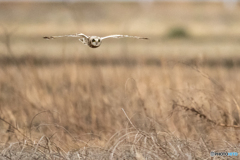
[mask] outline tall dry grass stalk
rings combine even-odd
[[[203,157],[209,157],[209,151],[223,149],[227,151],[238,151],[238,147],[233,148],[239,141],[238,131],[239,127],[238,97],[236,95],[239,91],[236,81],[238,78],[237,67],[229,69],[221,65],[213,68],[207,67],[192,67],[176,61],[162,63],[161,67],[157,65],[149,65],[140,60],[137,64],[125,66],[121,64],[93,65],[89,62],[82,64],[77,61],[71,61],[66,64],[64,60],[55,64],[39,65],[30,61],[16,66],[10,63],[0,69],[1,77],[0,82],[1,128],[2,157],[19,157],[43,157],[48,160],[55,157],[66,159],[73,157],[96,157],[100,156],[104,159],[130,158],[145,159],[181,159]]]

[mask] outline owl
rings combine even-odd
[[[68,35],[55,36],[45,37],[42,38],[46,39],[52,39],[64,37],[72,37],[79,38],[79,42],[80,40],[83,44],[87,45],[92,48],[96,48],[100,46],[103,40],[109,38],[130,38],[143,39],[148,40],[148,38],[139,37],[135,36],[123,35],[111,35],[103,37],[93,36],[87,36],[81,33],[76,33],[78,34]]]

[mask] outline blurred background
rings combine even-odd
[[[1,55],[7,55],[11,54],[15,56],[30,55],[45,57],[59,57],[64,56],[68,57],[81,56],[89,56],[92,54],[104,56],[133,55],[161,56],[168,57],[178,56],[181,59],[192,58],[198,56],[216,58],[228,58],[234,56],[238,57],[239,49],[239,36],[240,32],[239,21],[239,6],[236,0],[203,2],[199,1],[191,1],[187,2],[183,1],[178,2],[154,1],[87,1],[19,1],[10,2],[6,1],[1,2],[1,13],[0,17],[1,23],[1,45]],[[73,34],[75,33],[83,33],[87,35],[95,35],[102,36],[114,34],[122,34],[135,35],[149,37],[151,41],[139,41],[128,39],[113,39],[106,40],[100,48],[93,50],[81,44],[75,39],[60,39],[52,41],[46,41],[42,39],[43,36]]]
[[[123,107],[134,124],[144,130],[151,130],[152,125],[159,124],[163,125],[157,131],[164,128],[183,137],[188,135],[195,139],[200,132],[211,137],[211,135],[218,136],[222,139],[232,140],[239,136],[232,130],[227,134],[236,136],[226,136],[226,131],[212,130],[208,122],[200,123],[201,117],[212,120],[215,124],[234,125],[239,125],[239,96],[240,88],[238,84],[240,77],[239,73],[240,59],[240,5],[238,0],[208,1],[194,0],[190,1],[156,1],[152,0],[130,1],[113,1],[95,0],[89,1],[58,0],[30,1],[16,0],[6,1],[0,0],[0,117],[17,127],[29,136],[54,135],[56,139],[67,142],[72,138],[68,133],[81,138],[87,137],[100,139],[101,143],[106,143],[105,139],[126,126],[129,122],[122,111]],[[87,35],[107,36],[113,34],[122,34],[148,37],[150,40],[126,39],[106,39],[99,48],[93,49],[83,44],[74,38],[66,38],[51,40],[45,40],[41,37],[56,35],[74,34],[83,33]],[[16,140],[11,131],[11,125],[0,121],[0,129],[3,143]],[[192,114],[176,107],[183,106],[190,109],[194,108],[199,114]]]

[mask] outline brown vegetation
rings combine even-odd
[[[164,19],[163,28],[171,24],[171,20],[177,17],[179,13],[188,18],[187,22],[189,30],[187,37],[181,38],[164,37],[162,28],[157,31],[153,29],[142,32],[144,24],[141,29],[128,32],[137,35],[151,35],[149,42],[142,42],[131,40],[105,41],[99,49],[94,50],[72,40],[44,41],[41,36],[63,33],[65,35],[68,29],[59,26],[58,22],[50,23],[39,12],[49,16],[53,13],[59,13],[57,9],[66,10],[66,15],[71,14],[72,18],[78,19],[79,12],[91,18],[82,20],[83,31],[104,34],[120,33],[112,24],[109,19],[114,20],[110,6],[122,10],[114,4],[62,4],[56,8],[48,4],[39,4],[40,9],[33,4],[28,3],[11,5],[7,3],[3,7],[16,7],[16,14],[24,13],[23,8],[32,13],[37,13],[39,19],[35,22],[36,15],[31,14],[28,20],[20,25],[19,30],[9,30],[5,27],[2,31],[1,45],[2,51],[0,59],[0,158],[5,159],[135,159],[139,160],[148,159],[210,159],[210,151],[239,152],[239,133],[240,125],[239,121],[240,105],[239,67],[240,63],[238,38],[231,33],[239,33],[238,22],[234,21],[239,11],[228,11],[218,4],[211,4],[209,8],[203,4],[182,4],[181,8],[174,4],[162,3],[151,6],[150,18],[142,17],[131,23],[132,18],[128,19],[129,25],[137,28],[137,24],[144,21],[160,26],[155,18]],[[213,33],[197,35],[199,30],[190,30],[195,23],[197,13],[200,19],[197,23],[208,24],[210,18],[219,22],[231,21],[232,29],[229,33],[223,29],[217,36]],[[133,9],[125,13],[130,15],[142,7],[141,15],[146,14],[147,6],[131,3],[122,3],[120,7]],[[99,33],[91,27],[94,16],[85,10],[94,8],[100,12]],[[9,19],[0,14],[1,20],[7,23],[13,23],[15,16],[2,7],[0,12],[9,13]],[[160,16],[154,17],[155,13],[168,14],[169,20]],[[61,20],[60,16],[53,15],[60,21],[68,21],[66,17]],[[194,14],[187,14],[183,10],[187,8]],[[76,26],[72,24],[69,31],[73,32]],[[35,27],[36,33],[30,36],[32,32],[31,27]],[[175,8],[176,13],[169,10],[170,6]],[[220,13],[224,15],[226,19],[221,19]],[[105,24],[111,30],[103,29]],[[207,10],[200,10],[196,13],[195,8]],[[207,12],[211,13],[209,17],[205,16]],[[223,157],[235,159],[239,157]],[[127,28],[123,27],[117,27],[123,30]],[[123,15],[122,22],[127,15]],[[55,56],[48,56],[49,52]],[[81,11],[75,10],[81,7]],[[225,26],[225,22],[220,24]],[[32,26],[27,29],[27,25]]]

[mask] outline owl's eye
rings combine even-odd
[[[95,42],[95,39],[92,39],[92,42]]]
[[[100,42],[100,39],[98,39],[98,42]]]

